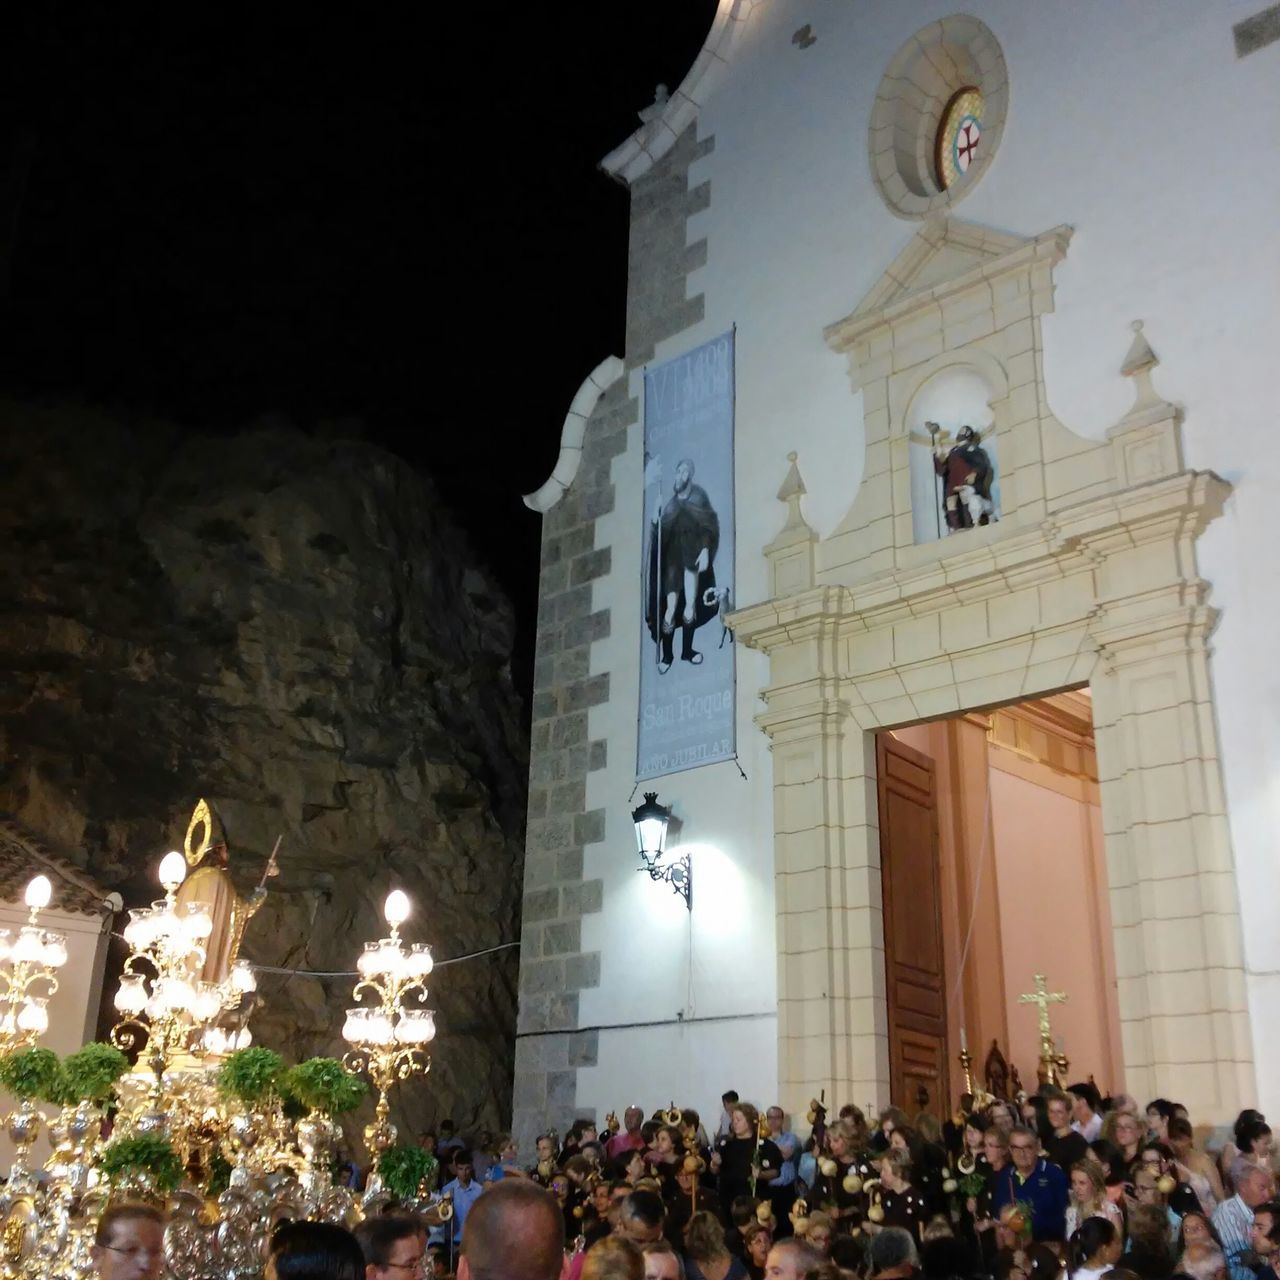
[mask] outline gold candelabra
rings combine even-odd
[[[68,962],[66,935],[41,928],[38,923],[39,912],[49,904],[52,889],[51,882],[43,875],[37,875],[27,884],[24,900],[30,914],[27,922],[14,937],[9,929],[0,930],[0,1053],[32,1046],[48,1028],[48,1001],[58,989],[57,971]]]
[[[131,910],[123,935],[130,948],[114,1003],[122,1018],[112,1030],[112,1042],[125,1052],[139,1050],[145,1041],[146,1062],[157,1078],[181,1056],[198,1058],[248,1046],[250,1035],[247,1028],[229,1034],[215,1024],[223,1014],[238,1007],[244,996],[256,990],[256,978],[247,963],[237,962],[222,982],[208,982],[199,977],[206,958],[206,943],[215,928],[208,903],[177,903],[176,894],[186,876],[187,862],[176,850],[162,858],[158,875],[166,896],[147,907]]]
[[[410,1006],[424,1005],[428,994],[425,981],[434,966],[429,946],[421,943],[405,944],[398,931],[411,912],[411,901],[401,890],[392,890],[384,905],[384,916],[390,928],[388,936],[366,944],[356,964],[360,977],[352,992],[356,1005],[348,1010],[341,1034],[350,1047],[343,1061],[350,1071],[367,1073],[379,1094],[374,1120],[364,1131],[365,1142],[372,1158],[372,1173],[377,1174],[382,1153],[395,1142],[397,1134],[389,1119],[388,1092],[393,1084],[429,1070],[430,1059],[425,1047],[435,1038],[434,1010]]]

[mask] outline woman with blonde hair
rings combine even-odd
[[[1078,1229],[1089,1217],[1103,1218],[1123,1230],[1123,1216],[1119,1207],[1109,1199],[1101,1166],[1094,1161],[1086,1159],[1072,1165],[1069,1177],[1069,1200],[1065,1222],[1065,1233],[1068,1241]]]
[[[815,1211],[809,1215],[805,1230],[802,1234],[805,1240],[825,1257],[830,1255],[832,1241],[835,1231],[835,1221],[827,1212]]]
[[[912,1165],[908,1152],[895,1147],[884,1153],[879,1159],[881,1194],[881,1206],[884,1214],[882,1223],[883,1227],[897,1227],[907,1230],[918,1245],[924,1223],[929,1215],[924,1195],[911,1183]]]
[[[699,1211],[691,1216],[684,1229],[683,1237],[685,1247],[687,1280],[748,1280],[748,1273],[742,1261],[731,1254],[726,1246],[724,1228],[715,1216],[705,1211]]]
[[[1119,1152],[1121,1160],[1121,1171],[1126,1182],[1131,1180],[1134,1166],[1138,1161],[1143,1140],[1144,1126],[1135,1113],[1130,1111],[1110,1111],[1103,1124],[1102,1137],[1113,1143]]]

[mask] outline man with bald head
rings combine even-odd
[[[560,1280],[566,1273],[563,1216],[552,1194],[533,1183],[522,1179],[505,1179],[487,1189],[470,1210],[464,1228],[456,1280]]]

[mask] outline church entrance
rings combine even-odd
[[[1037,1087],[1040,1059],[1039,1006],[1029,999],[1042,973],[1050,993],[1068,997],[1048,1005],[1061,1074],[1071,1080],[1093,1078],[1104,1092],[1123,1087],[1113,937],[1100,809],[1091,697],[1085,689],[877,733],[876,747],[890,1092],[894,1105],[947,1115],[965,1086],[960,1051],[972,1052],[974,1083],[1004,1097]]]

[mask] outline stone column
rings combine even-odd
[[[821,693],[822,680],[774,691],[769,709],[758,721],[773,740],[778,968],[779,1080],[782,1103],[789,1112],[800,1113],[824,1090],[828,1105],[855,1101],[861,1105],[888,1097],[888,1057],[874,736],[863,731],[841,700]],[[789,660],[782,654],[775,657],[775,669]],[[810,657],[821,642],[805,645]]]
[[[1162,1095],[1183,1102],[1195,1116],[1224,1122],[1253,1100],[1255,1085],[1246,1001],[1243,949],[1210,690],[1207,642],[1213,611],[1194,603],[1172,609],[1159,621],[1126,619],[1094,628],[1102,644],[1102,666],[1093,683],[1097,751],[1107,852],[1126,1090],[1141,1100]]]

